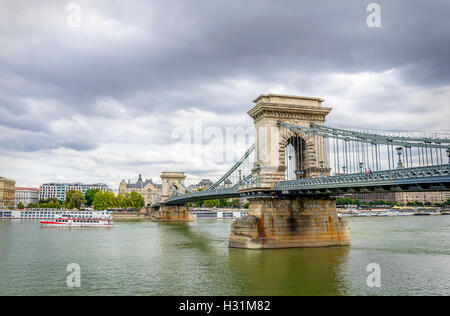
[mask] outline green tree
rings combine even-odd
[[[71,190],[67,192],[66,196],[66,200],[65,204],[67,209],[80,209],[83,204],[87,202],[86,201],[82,192],[74,190]],[[54,202],[53,204],[52,208],[53,206],[54,208]]]
[[[220,207],[220,203],[219,200],[215,199],[216,200],[208,200],[204,202],[204,206],[208,208],[216,208]]]
[[[28,208],[54,208],[58,209],[61,208],[62,204],[57,198],[48,198],[44,200],[40,200],[38,203],[34,204],[28,205]]]
[[[24,209],[25,207],[23,203],[21,202],[20,202],[17,207],[19,208],[17,209]]]
[[[230,207],[231,204],[228,199],[221,199],[217,200],[219,201],[219,207],[221,208],[225,208]]]
[[[196,201],[195,203],[194,201],[194,206],[197,207],[203,207],[204,205],[204,201]]]
[[[133,191],[124,195],[120,194],[116,197],[113,192],[102,192],[100,191],[95,194],[93,202],[93,208],[96,210],[104,210],[114,208],[128,208],[139,209],[145,205],[145,201],[143,196],[137,192]]]
[[[235,208],[238,208],[240,205],[240,200],[236,198],[237,199],[233,199],[231,202],[231,206]]]
[[[136,192],[137,191],[132,191],[130,195],[130,204],[132,208],[137,209],[142,208],[144,205],[145,207],[145,201],[142,195]]]
[[[100,191],[98,191],[94,196],[93,204],[93,208],[96,210],[104,210],[106,209],[106,205],[104,195],[104,193]]]
[[[76,192],[78,191],[75,190],[68,190],[70,191],[66,192],[66,198],[64,203],[66,208],[68,209],[72,209],[74,207],[71,207],[70,202],[72,195]],[[45,203],[40,203],[42,204],[46,203],[44,202]]]
[[[131,207],[131,203],[130,194],[129,192],[126,192],[124,196],[124,199],[123,208],[129,208]]]
[[[94,197],[95,199],[95,194],[101,190],[98,189],[88,189],[85,193],[84,197],[85,197],[86,202],[85,205],[91,207],[93,205]]]
[[[116,207],[121,208],[123,207],[124,201],[124,196],[120,193],[119,193],[116,198],[115,200],[116,202]]]

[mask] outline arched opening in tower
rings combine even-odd
[[[285,168],[286,166],[285,174],[286,180],[290,180],[301,179],[306,177],[306,160],[305,162],[306,154],[306,144],[305,140],[298,136],[291,136],[287,141],[285,145]]]

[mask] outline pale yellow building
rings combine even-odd
[[[411,202],[419,202],[424,203],[429,202],[433,204],[441,204],[447,201],[450,197],[450,192],[401,192],[395,193],[397,202],[405,205]]]
[[[15,201],[15,182],[14,180],[10,180],[3,177],[0,177],[0,208],[10,208],[14,207]]]
[[[119,188],[119,194],[125,195],[126,193],[130,193],[134,191],[142,195],[145,201],[145,205],[150,205],[155,203],[159,201],[161,197],[161,185],[153,183],[152,180],[147,180],[143,181],[140,174],[137,183],[131,183],[129,179],[127,183],[124,179],[121,182]]]

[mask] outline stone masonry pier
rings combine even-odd
[[[305,198],[282,199],[278,198],[254,198],[250,202],[249,216],[235,221],[232,225],[230,235],[229,246],[233,248],[261,249],[272,248],[311,247],[346,246],[350,245],[350,235],[346,220],[337,216],[335,200],[331,198],[323,198],[319,199]]]

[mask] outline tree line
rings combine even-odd
[[[41,200],[34,204],[32,203],[28,204],[26,208],[33,208],[40,209],[38,208],[58,209],[62,208],[69,209],[79,209],[83,207],[91,207],[96,210],[104,210],[116,208],[127,209],[139,209],[145,206],[145,201],[143,196],[135,191],[123,195],[119,193],[117,196],[113,193],[107,191],[103,192],[98,189],[88,189],[84,195],[81,191],[71,190],[67,192],[65,201],[60,201],[56,198],[48,198],[44,200]],[[25,207],[22,203],[18,203],[18,209],[24,209]]]
[[[227,199],[223,198],[225,199],[218,199],[202,201],[193,202],[188,204],[189,207],[196,207],[215,208],[239,208],[240,206],[240,200],[236,198],[237,199]],[[248,203],[244,204],[244,208],[248,208]]]

